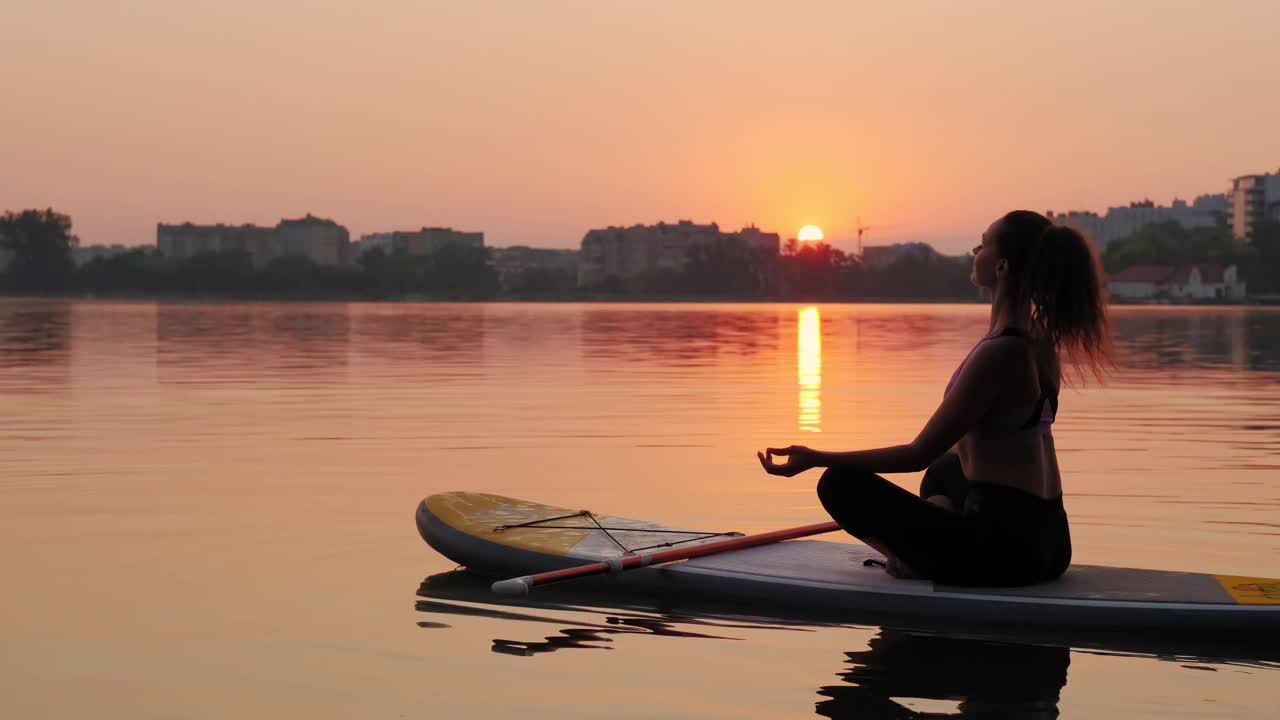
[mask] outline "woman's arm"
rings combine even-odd
[[[1017,357],[1017,347],[1013,342],[989,341],[969,358],[953,387],[913,441],[907,444],[848,452],[816,452],[817,467],[851,468],[886,474],[924,470],[935,460],[956,444],[989,410],[1003,389],[1003,382]]]
[[[927,457],[913,441],[907,444],[865,450],[838,452],[818,451],[818,467],[861,469],[872,472],[888,474],[920,471],[927,468],[934,458]]]

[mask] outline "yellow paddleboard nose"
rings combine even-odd
[[[1280,579],[1222,575],[1216,575],[1217,580],[1238,604],[1253,605],[1280,605]]]

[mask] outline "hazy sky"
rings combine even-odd
[[[688,219],[734,228],[750,222],[788,236],[812,222],[837,241],[851,237],[856,216],[872,227],[869,243],[922,238],[951,253],[970,247],[989,221],[1007,209],[1096,209],[1148,197],[1158,202],[1224,190],[1230,177],[1280,168],[1280,54],[1275,41],[1280,2],[1255,1],[1035,2],[705,2],[329,0],[5,1],[0,53],[0,210],[50,206],[71,215],[83,243],[154,243],[156,222],[261,223],[311,212],[344,223],[353,233],[442,225],[485,231],[488,244],[576,247],[589,227]]]

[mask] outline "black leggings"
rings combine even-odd
[[[852,536],[876,542],[925,577],[944,584],[978,586],[1020,586],[1060,577],[1070,563],[1071,549],[1068,523],[1061,496],[1048,500],[1022,490],[988,483],[971,483],[964,477],[958,457],[950,452],[929,466],[921,483],[921,496],[916,496],[874,473],[831,468],[824,473],[816,489],[826,511]],[[923,499],[935,495],[947,495],[955,510],[948,510]]]

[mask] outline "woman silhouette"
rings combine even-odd
[[[1071,559],[1070,538],[1051,426],[1057,413],[1062,361],[1100,378],[1110,362],[1111,344],[1100,265],[1093,247],[1074,229],[1056,226],[1039,213],[1021,210],[1008,213],[990,226],[974,251],[972,283],[991,291],[990,327],[953,374],[940,405],[912,443],[852,452],[824,452],[801,446],[770,448],[757,455],[766,472],[789,477],[815,467],[827,467],[816,489],[824,508],[846,531],[887,555],[889,572],[900,577],[918,576],[954,585],[1018,586],[1053,579],[1064,573]],[[926,470],[919,498],[877,474]]]

